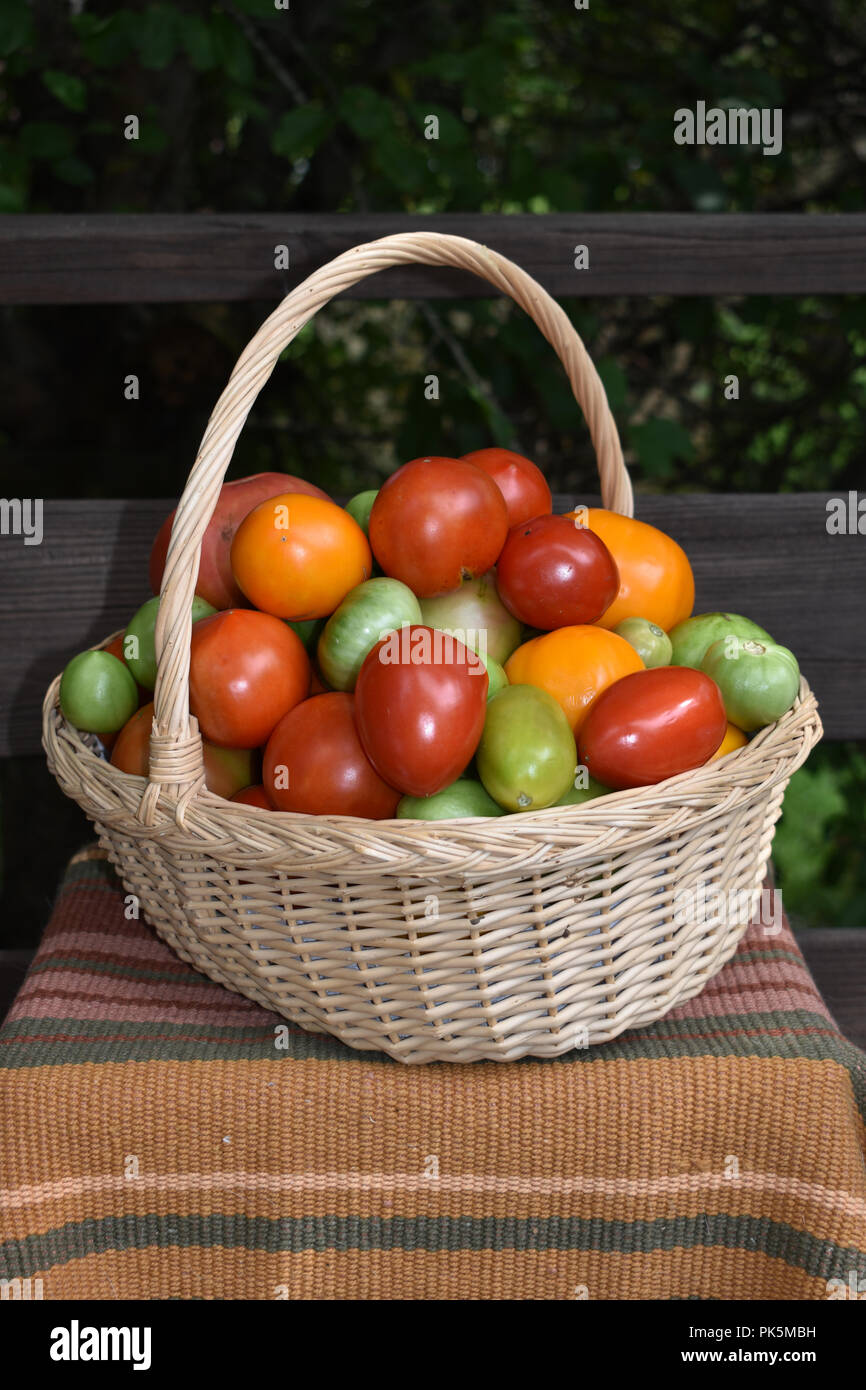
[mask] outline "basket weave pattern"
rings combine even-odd
[[[265,322],[240,358],[210,420],[177,512],[163,580],[156,641],[159,664],[148,780],[124,775],[99,758],[90,739],[66,723],[58,708],[59,676],[45,695],[42,741],[58,784],[87,812],[129,892],[137,895],[144,915],[179,955],[207,975],[309,1030],[329,1032],[354,1048],[377,1048],[404,1062],[552,1057],[575,1047],[608,1041],[626,1028],[649,1023],[696,993],[733,953],[757,904],[786,783],[822,733],[816,702],[804,680],[794,709],[733,755],[657,786],[609,795],[588,804],[491,819],[430,823],[276,813],[226,802],[205,789],[200,736],[188,709],[190,614],[201,543],[243,422],[285,346],[332,295],[385,266],[413,261],[472,269],[529,312],[560,358],[591,429],[606,507],[632,515],[632,493],[613,419],[598,375],[566,315],[531,277],[491,250],[458,237],[416,232],[389,237],[343,254],[295,289]]]

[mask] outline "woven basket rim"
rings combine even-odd
[[[86,736],[63,717],[58,704],[59,675],[45,694],[42,741],[56,776],[56,745],[63,740],[105,789],[112,788],[120,806],[102,805],[98,818],[113,825],[120,807],[126,804],[128,829],[139,838],[186,835],[190,849],[249,864],[272,857],[277,850],[290,858],[294,836],[324,838],[330,830],[342,842],[351,841],[363,832],[366,848],[359,849],[352,871],[389,872],[391,857],[405,853],[420,855],[427,870],[467,872],[467,860],[478,856],[478,841],[504,831],[510,839],[536,851],[546,845],[551,851],[542,862],[548,868],[555,857],[556,832],[568,836],[570,854],[563,849],[561,862],[573,862],[597,852],[614,853],[621,841],[651,843],[687,826],[691,831],[720,813],[746,805],[792,775],[822,734],[817,701],[804,677],[794,706],[779,720],[760,731],[747,745],[720,759],[647,787],[613,792],[583,804],[507,814],[501,817],[468,817],[442,821],[395,819],[373,821],[357,817],[271,811],[225,800],[203,787],[186,800],[161,792],[154,821],[147,826],[136,820],[135,811],[147,779],[122,772],[97,753]],[[333,869],[333,856],[298,847],[300,869],[309,874]],[[474,865],[478,872],[513,871],[520,861],[509,854],[499,863]],[[264,834],[257,851],[249,852],[240,844],[246,825]],[[732,772],[744,773],[751,762],[753,775],[738,784],[731,780]],[[79,788],[68,778],[68,793],[77,799]]]

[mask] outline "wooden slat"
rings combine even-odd
[[[568,213],[539,215],[445,214],[421,216],[407,214],[199,214],[6,215],[0,218],[0,303],[58,304],[277,299],[313,270],[346,248],[398,231],[425,229],[451,232],[484,242],[517,261],[556,296],[755,293],[780,294],[863,292],[866,288],[866,214],[608,214]],[[446,297],[490,293],[485,284],[467,274],[415,267],[384,272],[367,280],[350,293],[358,297]],[[291,271],[274,270],[274,247],[289,246]],[[589,247],[589,270],[574,270],[574,246]]]
[[[692,561],[698,584],[697,611],[724,609],[748,614],[795,651],[819,698],[827,736],[838,739],[866,737],[866,708],[861,694],[866,685],[866,546],[861,535],[829,536],[826,529],[826,494],[764,495],[703,495],[638,498],[638,515],[669,531],[684,545]],[[153,536],[173,503],[166,501],[45,501],[43,544],[29,548],[12,535],[0,538],[5,598],[0,617],[0,755],[38,751],[41,701],[45,686],[71,655],[123,625],[147,595],[147,557]],[[557,498],[557,509],[565,510],[575,498]]]

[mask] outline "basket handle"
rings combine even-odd
[[[472,240],[440,233],[418,232],[393,235],[352,248],[312,274],[284,298],[262,325],[239,358],[211,416],[176,513],[163,576],[155,637],[158,667],[149,779],[138,814],[148,825],[153,820],[160,788],[179,797],[177,816],[182,823],[184,806],[204,782],[198,725],[188,709],[191,608],[204,533],[214,511],[235,444],[249,412],[284,349],[318,310],[337,294],[379,270],[409,262],[471,270],[524,308],[558,355],[589,427],[599,469],[604,506],[629,516],[633,514],[632,491],[616,427],[601,380],[581,340],[564,311],[534,279],[509,259]]]

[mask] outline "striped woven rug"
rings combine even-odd
[[[192,971],[142,923],[125,917],[123,891],[95,847],[72,860],[42,944],[0,1039],[0,1279],[25,1281],[45,1299],[827,1299],[866,1294],[866,1055],[843,1040],[822,1003],[789,930],[752,925],[733,960],[696,999],[652,1027],[553,1061],[410,1067],[299,1030]]]

